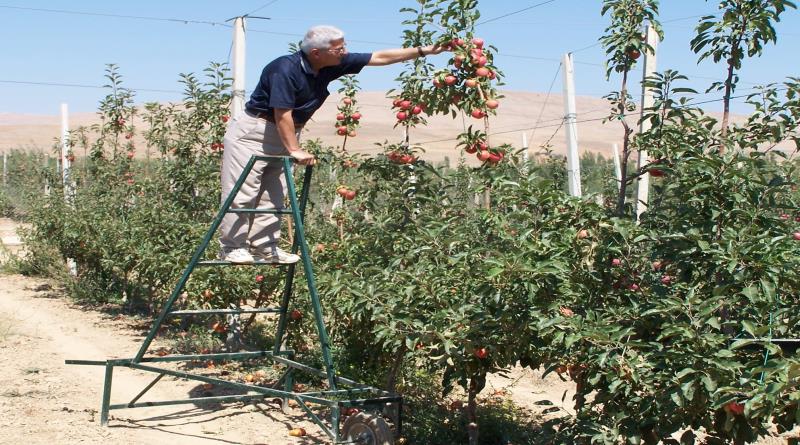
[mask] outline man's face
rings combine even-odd
[[[331,40],[328,49],[316,49],[312,50],[319,62],[321,67],[339,65],[342,59],[347,53],[347,51],[344,39]]]

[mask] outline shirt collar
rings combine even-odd
[[[300,57],[300,63],[301,67],[306,74],[310,74],[314,76],[317,76],[318,72],[314,71],[306,55],[303,51],[299,51]]]

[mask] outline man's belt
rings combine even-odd
[[[249,110],[245,110],[245,113],[252,117],[263,119],[271,123],[276,124],[276,122],[273,115],[269,113],[263,112],[254,112]],[[295,128],[302,128],[305,124],[295,122]]]

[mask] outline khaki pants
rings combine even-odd
[[[247,163],[252,155],[288,155],[280,140],[275,124],[242,112],[230,122],[224,137],[224,148],[221,172],[222,204],[226,200]],[[280,219],[278,215],[268,214],[249,214],[227,213],[220,224],[220,244],[222,249],[248,248],[259,251],[267,250],[276,245],[280,237]],[[231,208],[283,209],[286,186],[282,162],[278,161],[268,162],[256,161],[253,167],[232,203]],[[298,138],[301,129],[296,130]]]

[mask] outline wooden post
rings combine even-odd
[[[573,196],[578,197],[582,196],[581,188],[580,161],[578,153],[577,118],[575,99],[574,74],[573,57],[571,53],[566,53],[563,59],[563,84],[565,115],[565,128],[567,147],[567,167],[569,192]]]
[[[232,52],[233,56],[232,77],[233,75],[232,88],[232,95],[230,109],[230,115],[232,118],[244,111],[245,93],[245,17],[237,17],[234,22],[233,33],[233,47]]]
[[[652,54],[650,51],[644,51],[644,67],[643,74],[641,112],[643,115],[645,109],[653,106],[654,102],[654,93],[652,89],[645,87],[644,82],[645,79],[655,74],[656,70],[656,54],[659,38],[658,34],[651,23],[647,26],[646,37],[647,44],[653,48]],[[639,220],[640,215],[646,211],[649,200],[649,172],[638,177],[637,198],[635,209],[637,221]],[[648,153],[646,149],[640,149],[638,155],[638,167],[640,169],[651,161]],[[641,120],[639,132],[643,133],[650,130],[651,126],[649,121]]]

